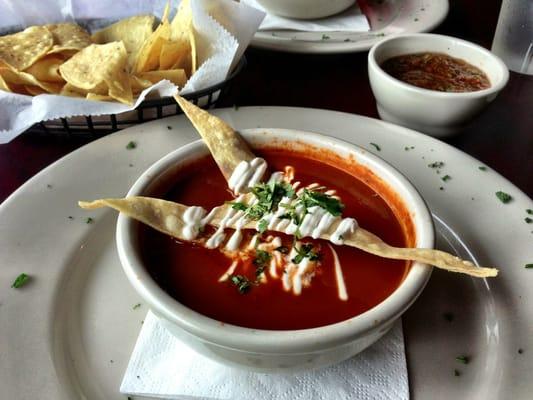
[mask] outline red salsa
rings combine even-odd
[[[163,289],[178,301],[193,310],[222,322],[251,328],[277,330],[302,329],[322,326],[342,321],[363,313],[381,302],[399,286],[409,269],[409,262],[381,258],[347,246],[337,246],[322,240],[300,239],[320,250],[320,264],[309,286],[304,288],[299,296],[284,289],[278,280],[269,279],[265,284],[255,285],[244,293],[238,291],[234,281],[218,281],[233,261],[222,252],[189,243],[182,243],[143,224],[139,224],[139,238],[143,251],[142,255],[151,275]],[[317,182],[336,191],[344,204],[343,216],[354,216],[361,226],[376,234],[394,246],[412,246],[414,241],[413,229],[407,211],[386,185],[370,172],[352,161],[336,159],[323,162],[316,159],[330,156],[304,154],[286,150],[266,149],[256,152],[267,161],[271,171],[281,171],[289,165],[295,168],[295,180],[305,185]],[[227,188],[227,184],[211,157],[206,157],[178,171],[172,179],[173,183],[163,198],[189,205],[200,205],[208,210],[234,198]],[[339,299],[335,276],[334,257],[330,247],[334,248],[340,262],[348,295],[347,301]],[[257,266],[252,264],[258,260],[251,260],[241,267],[241,274],[252,278]],[[293,236],[275,233],[282,241],[280,248],[292,246]],[[245,235],[253,235],[254,231],[244,231]]]
[[[460,59],[441,53],[428,53],[419,53],[396,56],[385,61],[381,66],[383,70],[395,78],[412,85],[431,90],[446,92],[466,92],[477,91],[489,88],[491,86],[487,75],[480,69]]]

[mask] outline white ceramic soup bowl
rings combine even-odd
[[[285,17],[299,19],[315,19],[330,16],[339,13],[355,3],[355,0],[330,0],[326,1],[320,0],[256,0],[270,13]]]
[[[460,131],[464,125],[483,110],[497,95],[506,84],[509,76],[508,69],[502,61],[489,51],[477,45],[457,38],[434,34],[406,34],[385,39],[374,45],[368,53],[368,70],[371,87],[376,99],[378,112],[382,119],[438,137],[443,137]],[[421,52],[443,53],[463,60],[481,69],[488,76],[491,86],[484,90],[458,93],[442,92],[420,88],[396,79],[384,71],[380,66],[383,62],[392,57]]]
[[[281,331],[253,329],[233,325],[209,318],[181,304],[164,291],[149,274],[142,260],[138,239],[138,222],[121,214],[118,219],[117,230],[117,243],[120,260],[130,282],[150,308],[170,332],[199,353],[225,364],[258,371],[269,372],[291,371],[321,367],[342,361],[360,352],[384,335],[421,292],[430,276],[432,267],[415,262],[397,289],[382,302],[363,314],[341,322],[317,328]],[[249,129],[240,133],[253,148],[281,146],[299,151],[325,151],[364,166],[380,179],[401,200],[411,219],[416,247],[432,248],[434,244],[434,230],[431,216],[425,203],[417,191],[406,178],[386,162],[362,149],[351,144],[319,134],[283,129]],[[144,195],[161,196],[173,185],[172,179],[179,168],[209,153],[203,141],[196,141],[172,152],[158,161],[142,174],[129,191],[128,196]]]

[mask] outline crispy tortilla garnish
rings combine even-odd
[[[359,227],[352,233],[344,236],[344,244],[384,258],[416,261],[434,266],[452,272],[462,273],[476,277],[493,277],[498,275],[498,269],[478,267],[473,263],[439,250],[415,248],[399,248],[388,245],[375,235]],[[184,205],[164,200],[146,197],[130,197],[123,199],[103,199],[90,202],[79,202],[80,207],[87,209],[92,209],[104,207],[110,207],[152,227],[157,230],[182,240],[183,214],[188,208]],[[231,205],[225,204],[216,208],[213,218],[209,221],[209,225],[219,226]],[[340,220],[331,225],[327,233],[321,234],[320,239],[329,240],[340,222]],[[249,220],[241,229],[256,229],[257,221]],[[233,225],[225,225],[229,228],[237,228]]]
[[[80,201],[78,204],[82,209],[95,209],[105,207],[110,207],[151,227],[159,231],[181,240],[185,240],[182,235],[184,224],[182,216],[188,207],[181,204],[159,199],[138,196],[120,199],[102,199],[89,202]]]
[[[251,151],[246,143],[239,134],[224,121],[191,103],[178,95],[173,96],[194,126],[208,147],[212,155],[227,181],[237,166],[241,161],[251,161],[256,157]]]

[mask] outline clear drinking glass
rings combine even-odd
[[[510,70],[526,74],[533,75],[533,0],[503,0],[500,12],[497,26],[491,50],[503,60]]]

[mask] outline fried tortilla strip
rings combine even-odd
[[[173,96],[184,112],[197,130],[204,141],[207,145],[212,155],[224,176],[228,181],[237,166],[241,161],[250,161],[256,158],[246,143],[240,135],[224,121],[191,103],[178,95]]]
[[[82,209],[94,209],[106,207],[110,207],[161,232],[181,240],[186,240],[182,233],[185,225],[183,218],[183,214],[189,207],[181,204],[159,199],[138,196],[121,199],[101,199],[90,202],[79,201],[78,204]]]
[[[352,233],[344,236],[344,244],[384,258],[416,261],[434,266],[452,272],[462,273],[476,277],[495,277],[498,273],[498,269],[478,267],[473,263],[439,250],[415,248],[399,248],[388,245],[375,235],[359,227]],[[104,207],[110,207],[146,224],[159,231],[183,240],[183,214],[189,207],[173,202],[147,197],[131,197],[123,199],[103,199],[90,202],[79,202],[79,206],[85,209],[92,209]],[[227,212],[231,205],[225,204],[214,209],[214,216],[208,221],[209,225],[220,226]],[[331,225],[327,233],[322,234],[319,238],[328,240],[341,222],[340,218]],[[250,220],[241,229],[256,229],[257,222]],[[236,225],[224,225],[228,228],[236,228]],[[237,221],[234,217],[229,221]]]

